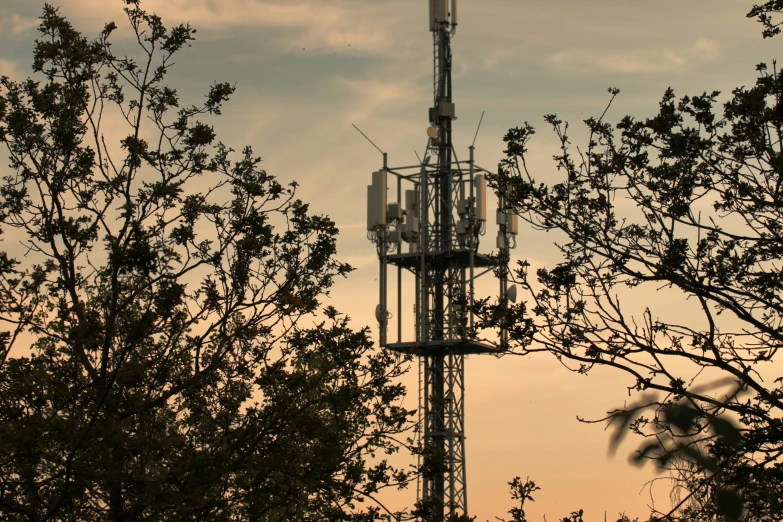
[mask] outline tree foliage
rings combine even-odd
[[[303,320],[319,311],[332,283],[352,270],[335,259],[337,228],[327,217],[315,215],[295,195],[296,184],[284,185],[264,170],[248,146],[239,155],[218,140],[210,121],[234,92],[232,84],[214,83],[201,103],[188,106],[166,82],[175,55],[193,42],[195,31],[188,24],[167,29],[160,18],[128,0],[125,10],[136,55],[115,54],[111,41],[118,25],[109,22],[96,40],[85,39],[52,5],[44,8],[34,52],[35,80],[0,79],[0,139],[11,159],[0,184],[0,353],[0,521],[251,520],[375,520],[382,508],[359,505],[382,488],[407,482],[406,474],[392,468],[382,456],[398,449],[392,437],[406,428],[410,413],[397,405],[404,391],[394,380],[405,370],[405,361],[374,351],[367,330],[352,331],[346,318],[328,306],[318,324],[303,326]]]
[[[507,521],[498,517],[494,517],[501,522],[528,522],[525,510],[525,505],[527,501],[534,502],[533,493],[542,489],[533,482],[529,478],[523,483],[520,477],[516,477],[508,483],[510,490],[512,500],[519,504],[511,508],[508,513],[513,517]],[[567,516],[560,518],[558,522],[584,522],[584,511],[580,509],[572,512]],[[631,521],[625,514],[620,513],[619,518],[615,522],[638,522],[638,518]]]
[[[528,124],[508,131],[506,156],[493,186],[506,198],[514,212],[536,229],[557,232],[562,262],[531,273],[528,262],[521,262],[514,276],[530,298],[506,312],[502,303],[484,308],[489,323],[511,325],[509,350],[518,353],[550,352],[576,372],[587,373],[596,366],[611,367],[632,377],[637,404],[611,412],[608,420],[617,424],[614,446],[629,431],[649,438],[634,460],[641,463],[650,458],[675,473],[685,491],[671,516],[689,520],[713,520],[716,515],[729,520],[770,521],[783,519],[783,387],[778,354],[783,344],[783,79],[776,66],[758,65],[755,86],[737,88],[724,100],[718,92],[678,98],[671,88],[662,96],[657,116],[640,120],[627,116],[614,126],[601,117],[584,120],[590,135],[587,148],[575,150],[569,142],[568,125],[553,114],[545,118],[560,140],[560,151],[554,158],[564,181],[548,184],[537,181],[527,164],[529,141],[536,131]],[[778,34],[782,2],[774,1],[753,8],[748,16],[761,20],[766,38]],[[656,289],[682,304],[676,313],[645,303]],[[620,92],[610,88],[612,100]]]

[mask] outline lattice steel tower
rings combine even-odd
[[[452,97],[452,65],[451,40],[457,27],[457,0],[428,0],[430,28],[434,43],[434,105],[429,111],[428,140],[424,159],[417,165],[389,169],[385,153],[383,168],[372,175],[372,183],[368,188],[368,237],[376,244],[380,261],[380,302],[375,310],[380,328],[380,345],[388,349],[418,355],[420,366],[419,392],[420,432],[426,452],[420,463],[421,476],[418,496],[430,520],[442,521],[453,515],[467,514],[467,503],[464,417],[464,361],[466,354],[495,353],[493,345],[480,341],[483,334],[474,327],[473,305],[476,279],[485,274],[496,274],[500,280],[499,298],[502,305],[515,297],[509,290],[506,277],[509,248],[514,246],[517,229],[517,217],[507,210],[501,198],[497,213],[498,231],[495,254],[479,254],[479,240],[486,230],[486,171],[474,163],[474,145],[469,146],[469,160],[459,162],[452,144],[452,123],[455,118],[455,107]],[[388,270],[390,265],[396,268],[396,341],[389,342],[389,322],[393,317],[388,308],[390,298]],[[403,325],[403,279],[413,282],[413,325]],[[388,175],[396,179],[396,202],[388,202]]]

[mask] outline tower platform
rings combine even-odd
[[[412,342],[392,343],[385,344],[385,348],[394,351],[423,357],[452,354],[459,355],[484,354],[498,354],[502,351],[494,346],[488,344],[475,341],[465,340],[432,340],[425,343]]]
[[[409,269],[415,269],[420,268],[421,258],[423,254],[426,258],[427,268],[434,269],[453,267],[470,267],[470,249],[462,250],[448,250],[423,253],[419,252],[398,254],[391,254],[387,256],[389,264]],[[476,268],[489,268],[503,265],[502,261],[496,256],[484,254],[473,253],[473,266]]]

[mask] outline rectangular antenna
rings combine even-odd
[[[476,202],[475,203],[475,217],[481,221],[486,221],[486,200],[487,182],[486,177],[482,174],[478,174],[474,180]]]
[[[375,202],[374,191],[374,187],[371,185],[367,185],[367,231],[373,231],[377,223]]]
[[[368,186],[367,197],[367,230],[373,230],[378,226],[385,226],[387,222],[387,170],[380,170],[372,173],[372,184]]]
[[[433,32],[437,31],[441,22],[449,22],[448,4],[450,0],[429,0],[430,30]]]

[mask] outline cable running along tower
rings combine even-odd
[[[495,254],[479,254],[479,239],[486,232],[487,210],[486,196],[488,172],[474,163],[474,145],[469,146],[469,160],[459,162],[452,143],[452,124],[455,119],[455,106],[452,96],[452,65],[451,42],[457,28],[457,0],[427,0],[429,4],[429,26],[433,36],[434,60],[433,107],[429,109],[428,141],[424,158],[418,165],[389,168],[385,152],[383,168],[372,173],[372,183],[368,188],[368,237],[376,245],[380,263],[380,292],[376,315],[380,331],[380,345],[387,349],[416,355],[419,360],[419,433],[425,452],[419,463],[420,481],[417,493],[427,519],[440,522],[454,515],[467,514],[464,396],[465,391],[464,362],[466,355],[496,352],[492,345],[480,341],[480,334],[474,326],[473,305],[476,279],[487,274],[498,275],[501,305],[515,298],[514,288],[509,291],[506,275],[510,248],[515,246],[518,218],[507,210],[501,198],[496,217],[498,228]],[[396,290],[389,288],[389,267],[396,268]],[[388,202],[389,180],[392,184],[395,202]],[[412,324],[403,324],[403,314],[413,319]],[[389,310],[390,300],[395,314]],[[413,300],[405,299],[412,292]]]

